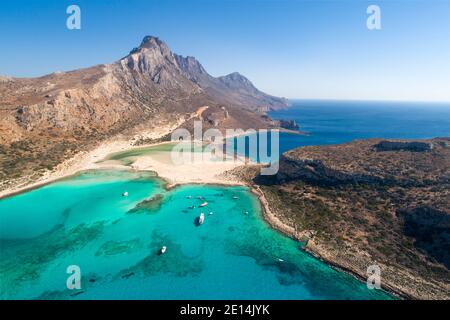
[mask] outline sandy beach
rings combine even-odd
[[[181,164],[177,164],[172,161],[170,151],[166,151],[136,156],[131,164],[125,164],[115,160],[109,160],[108,157],[114,154],[136,150],[155,147],[167,144],[173,144],[173,142],[163,142],[137,146],[133,145],[134,139],[117,138],[104,142],[90,152],[81,152],[71,159],[61,164],[54,170],[47,173],[37,180],[25,182],[4,190],[0,192],[0,198],[6,197],[39,187],[76,174],[83,171],[109,169],[145,171],[151,171],[167,182],[166,188],[172,188],[184,184],[209,184],[232,185],[248,185],[253,194],[258,197],[263,210],[264,220],[273,228],[301,242],[304,235],[288,224],[284,223],[272,209],[263,191],[257,186],[250,184],[235,174],[226,174],[245,164],[254,164],[243,158],[232,159],[230,158],[226,161],[220,161],[208,155],[204,156],[201,161],[197,161]],[[351,268],[336,263],[333,259],[327,258],[325,254],[319,250],[306,246],[306,251],[336,268],[363,280],[363,276]],[[158,131],[153,131],[152,138],[156,139],[169,133],[174,127],[162,129]],[[388,291],[398,294],[397,290],[387,287]]]
[[[162,142],[151,144],[137,146],[133,145],[134,138],[115,137],[115,138],[104,142],[90,152],[80,152],[72,158],[58,165],[54,170],[47,172],[36,180],[32,180],[25,178],[0,192],[0,198],[2,198],[36,188],[78,173],[87,170],[116,169],[126,170],[153,171],[161,178],[167,181],[169,187],[180,184],[191,183],[199,183],[226,184],[243,185],[240,181],[231,177],[224,177],[223,175],[226,171],[231,170],[246,163],[243,159],[239,159],[224,161],[214,161],[206,156],[202,161],[182,164],[176,164],[171,161],[169,152],[163,157],[157,155],[153,156],[146,156],[138,157],[135,162],[130,165],[124,165],[119,162],[109,161],[102,161],[110,155],[115,153],[151,147],[166,144],[171,142]],[[170,133],[178,124],[155,131],[145,136],[156,139]],[[138,135],[142,137],[142,133]]]

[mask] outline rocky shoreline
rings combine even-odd
[[[328,263],[360,277],[365,277],[368,266],[378,265],[382,271],[382,287],[404,298],[413,299],[449,299],[448,256],[446,236],[450,219],[448,196],[450,152],[448,137],[425,140],[388,141],[378,139],[360,140],[340,145],[298,148],[282,155],[278,175],[269,177],[236,172],[250,183],[258,185],[273,210],[267,218],[275,215],[278,219],[271,225],[278,227],[282,221],[290,227],[279,229],[297,239],[308,239],[305,250]]]
[[[364,282],[367,276],[364,272],[372,259],[364,258],[366,253],[350,259],[346,252],[336,251],[325,242],[316,240],[316,231],[306,228],[301,228],[294,222],[286,218],[286,212],[280,210],[291,209],[285,207],[284,203],[274,203],[274,195],[270,188],[255,181],[261,166],[253,164],[247,165],[236,163],[229,167],[225,166],[219,166],[201,180],[197,181],[194,174],[191,178],[188,177],[182,181],[177,181],[177,175],[175,168],[169,167],[165,169],[158,167],[158,163],[148,162],[146,166],[130,166],[106,164],[99,164],[98,161],[113,152],[129,150],[131,145],[130,141],[116,141],[111,144],[104,145],[87,154],[80,154],[72,160],[83,159],[75,165],[62,165],[63,170],[58,171],[43,180],[13,189],[3,190],[0,194],[0,198],[6,197],[48,184],[86,170],[111,169],[146,171],[152,171],[166,183],[165,188],[168,190],[184,184],[246,185],[258,199],[262,208],[264,220],[274,229],[292,238],[305,244],[303,249],[308,253],[340,271],[347,273]],[[429,286],[430,283],[417,278],[407,270],[397,270],[380,262],[380,266],[389,273],[389,279],[382,279],[382,289],[399,298],[412,299],[445,299],[446,295],[441,295],[430,289],[426,295],[421,291],[420,286]],[[295,174],[302,178],[308,178],[319,179],[317,173],[323,174],[329,179],[334,173],[323,166],[316,167],[315,175],[311,176],[296,169]],[[395,275],[401,276],[402,281],[406,281],[408,287],[403,287],[402,282],[393,283],[392,278],[396,279]],[[348,180],[347,175],[337,174],[346,184]],[[359,173],[358,177],[368,179]],[[308,160],[306,164],[315,162]],[[280,176],[285,178],[283,171]],[[204,164],[200,169],[205,170]]]
[[[326,258],[325,253],[314,246],[311,246],[311,240],[308,239],[306,234],[283,222],[272,210],[262,190],[256,185],[250,185],[251,191],[254,195],[258,197],[260,203],[263,210],[263,216],[266,223],[274,229],[297,241],[305,243],[303,250],[317,259],[338,270],[354,277],[360,281],[365,282],[367,281],[367,275],[361,273],[349,266],[345,266],[331,259]],[[387,284],[382,284],[382,288],[383,290],[400,299],[414,299],[411,296]]]

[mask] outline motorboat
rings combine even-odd
[[[199,222],[199,225],[203,224],[204,220],[204,213],[201,213],[199,217],[198,224]]]

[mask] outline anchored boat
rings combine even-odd
[[[201,213],[198,221],[199,225],[203,224],[204,220],[204,213]]]
[[[203,203],[198,206],[200,207],[204,207],[208,205],[208,202],[204,201],[206,202],[203,202]]]
[[[163,246],[160,250],[160,254],[164,254],[165,253],[167,248],[165,247],[167,246]]]

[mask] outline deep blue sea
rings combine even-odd
[[[349,142],[356,139],[377,138],[390,138],[419,139],[438,137],[450,137],[450,103],[387,102],[345,101],[329,101],[293,100],[290,109],[269,113],[273,119],[293,119],[297,121],[301,130],[307,132],[306,136],[295,135],[287,133],[280,133],[280,151],[284,152],[300,146],[335,144]]]

